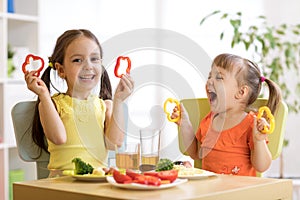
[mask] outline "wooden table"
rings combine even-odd
[[[255,199],[259,200],[278,199],[292,199],[292,180],[286,179],[271,179],[267,178],[251,177],[224,175],[219,175],[217,176],[199,180],[190,180],[187,182],[171,188],[159,190],[131,190],[118,188],[106,182],[101,183],[97,182],[83,182],[77,181],[71,177],[64,177],[48,179],[44,179],[14,183],[13,186],[13,190],[14,200],[28,199],[29,200],[61,200],[75,200],[116,199],[149,199],[153,200],[160,199],[168,200],[181,199],[201,199],[210,200],[214,199],[227,200],[240,200]]]

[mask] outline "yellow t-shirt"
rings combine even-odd
[[[102,167],[107,166],[107,155],[108,153],[105,145],[104,136],[104,126],[106,107],[104,101],[95,95],[90,95],[87,100],[79,100],[71,97],[65,94],[55,94],[52,98],[55,104],[60,117],[64,123],[67,135],[67,140],[65,144],[57,145],[48,140],[48,150],[50,153],[50,159],[48,169],[57,169],[59,170],[74,169],[74,163],[72,163],[72,159],[77,157],[82,159],[85,162],[90,164],[94,167]]]

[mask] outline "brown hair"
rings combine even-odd
[[[50,87],[51,83],[50,76],[51,69],[55,70],[54,65],[56,63],[62,64],[65,56],[65,52],[68,46],[76,39],[81,36],[84,36],[96,42],[100,50],[101,58],[103,54],[101,46],[98,40],[94,34],[88,30],[82,29],[75,29],[71,30],[67,30],[57,39],[56,44],[51,57],[49,57],[49,62],[52,66],[49,65],[43,74],[41,78],[45,83],[50,93]],[[40,120],[38,106],[40,101],[38,97],[36,105],[34,118],[33,121],[32,134],[32,138],[35,144],[37,144],[40,148],[40,153],[38,157],[40,157],[42,150],[48,151],[47,147],[47,143],[43,129]],[[102,65],[102,71],[101,82],[101,86],[99,94],[99,98],[104,100],[108,99],[112,99],[112,90],[110,80],[107,72]]]
[[[248,100],[247,105],[248,106],[255,102],[259,95],[262,87],[262,83],[264,82],[267,84],[269,91],[269,96],[267,104],[273,114],[274,114],[281,99],[281,91],[277,84],[267,78],[263,77],[257,65],[253,62],[249,60],[236,55],[230,54],[220,54],[214,59],[213,64],[226,70],[232,71],[235,70],[237,71],[236,76],[237,81],[239,85],[247,84],[250,88],[250,92]]]

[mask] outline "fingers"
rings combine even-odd
[[[263,119],[257,119],[256,115],[255,117],[254,115],[254,120],[253,124],[254,122],[253,129],[253,135],[254,139],[258,141],[264,140],[268,137],[265,135],[268,135],[261,132],[263,130],[265,123]]]
[[[134,82],[130,76],[128,75],[123,75],[121,79],[120,80],[119,87],[120,85],[120,91],[124,92],[129,95],[132,93],[134,86]]]
[[[130,75],[128,74],[121,76],[121,78],[119,84],[117,87],[115,95],[115,98],[119,99],[124,100],[131,94],[134,88],[134,82]]]
[[[179,110],[174,108],[172,114],[171,115],[171,119],[175,119],[179,117],[180,115],[181,114],[177,111]]]
[[[178,118],[180,115],[180,117],[179,121],[175,122],[176,124],[180,125],[182,120],[187,121],[189,120],[189,117],[182,103],[180,103],[180,111],[177,106],[175,106],[171,115],[171,118],[174,119]]]
[[[32,83],[38,81],[36,80],[40,78],[37,77],[33,75],[37,72],[35,71],[28,72],[28,71],[25,73],[25,77],[24,77],[27,84],[27,85],[32,84]]]
[[[270,127],[270,126],[268,122],[267,122],[265,118],[260,118],[262,119],[258,119],[257,122],[257,128],[261,133],[265,127],[266,125],[269,129]]]
[[[123,87],[127,89],[132,90],[134,87],[134,82],[130,75],[126,74],[127,75],[123,75],[120,81],[121,84],[122,82]]]
[[[44,82],[38,77],[34,75],[36,72],[37,71],[32,71],[30,72],[25,72],[25,79],[27,86],[27,88],[36,94],[39,95],[43,93],[48,91],[48,90]]]

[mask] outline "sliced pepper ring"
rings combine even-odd
[[[119,56],[117,59],[116,64],[114,69],[114,73],[116,77],[120,78],[125,74],[119,74],[119,71],[118,73],[120,66],[121,59],[122,60],[126,60],[127,62],[127,64],[126,73],[129,74],[131,69],[131,61],[129,57]]]
[[[269,134],[270,134],[274,131],[275,127],[275,121],[274,117],[271,112],[269,108],[266,106],[264,106],[259,108],[257,118],[260,119],[261,119],[261,118],[265,112],[266,114],[266,115],[269,121],[270,125],[270,127],[264,126],[263,131],[262,129],[262,133]]]
[[[27,66],[32,66],[34,61],[40,61],[41,63],[40,65],[36,71],[36,73],[34,75],[38,77],[39,76],[41,71],[43,70],[44,66],[44,61],[41,57],[33,55],[34,54],[28,54],[25,59],[24,63],[22,65],[22,70],[24,74],[27,72]]]
[[[164,103],[164,111],[167,115],[167,119],[171,122],[175,122],[179,121],[180,117],[181,118],[180,114],[181,116],[180,108],[180,104],[178,100],[172,98],[168,98]],[[175,103],[177,107],[178,111],[177,112],[179,113],[178,117],[173,119],[171,118],[171,114],[168,112],[167,107],[167,105],[170,103]]]

